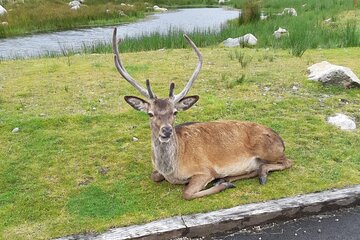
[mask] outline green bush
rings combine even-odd
[[[239,16],[239,25],[247,24],[247,23],[259,21],[261,13],[261,5],[260,1],[255,1],[249,0],[247,1],[246,1],[242,8],[242,11]]]

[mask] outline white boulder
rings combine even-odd
[[[153,8],[153,10],[159,12],[164,12],[168,10],[166,8],[162,8],[156,5],[154,5]]]
[[[82,2],[76,0],[74,1],[69,2],[69,4],[68,4],[71,8],[76,7],[80,7],[81,3]]]
[[[69,9],[73,10],[76,10],[80,9],[80,5],[76,5],[78,6],[74,6]]]
[[[289,34],[287,30],[283,28],[279,27],[279,29],[275,31],[274,32],[273,34],[276,39],[278,39],[282,37],[283,36],[288,36]]]
[[[350,68],[332,64],[326,61],[314,64],[308,68],[308,80],[318,81],[327,84],[332,84],[341,85],[346,88],[355,87],[360,87],[360,81],[358,77],[354,74]]]
[[[339,113],[334,116],[331,116],[327,118],[327,121],[328,123],[336,126],[343,130],[355,130],[356,128],[356,124],[353,119],[343,114]]]
[[[260,16],[260,20],[267,20],[269,16],[264,14],[261,14]]]
[[[0,5],[0,16],[5,15],[7,12],[7,10],[3,7]]]
[[[257,43],[257,39],[253,34],[249,33],[248,33],[243,36],[236,38],[229,38],[224,41],[223,42],[224,46],[227,47],[234,47],[242,45],[249,46],[255,46]]]
[[[297,13],[295,9],[293,8],[284,8],[284,9],[281,15],[283,15],[287,14],[291,16],[297,16]]]

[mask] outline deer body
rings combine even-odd
[[[150,118],[152,154],[152,161],[154,170],[151,176],[153,181],[160,182],[165,179],[172,184],[187,184],[183,193],[183,197],[188,200],[216,193],[235,186],[231,182],[236,180],[258,176],[261,184],[266,183],[266,177],[269,171],[280,170],[291,167],[292,162],[284,156],[285,145],[279,135],[269,128],[252,122],[226,121],[195,123],[186,123],[175,126],[175,119],[178,111],[185,111],[194,105],[198,100],[199,96],[186,96],[198,74],[202,65],[202,57],[194,43],[185,35],[184,36],[195,51],[199,59],[198,65],[186,86],[178,95],[174,95],[174,83],[170,85],[169,97],[164,99],[157,98],[152,91],[148,79],[146,83],[147,89],[142,88],[127,72],[121,62],[117,44],[115,27],[113,37],[113,44],[115,65],[121,75],[143,95],[149,100],[144,100],[134,96],[126,96],[124,100],[136,110],[146,112]],[[207,185],[214,180],[219,180],[211,187],[206,189]]]

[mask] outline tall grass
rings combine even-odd
[[[82,6],[79,10],[71,10],[67,3],[70,1],[55,1],[40,0],[36,1],[25,1],[21,4],[11,4],[9,3],[5,6],[8,10],[8,14],[0,17],[0,22],[8,22],[8,25],[4,26],[0,24],[0,38],[28,34],[33,33],[72,29],[78,27],[84,27],[111,24],[122,22],[128,22],[145,16],[146,7],[144,3],[139,1],[134,3],[134,7],[126,6],[122,6],[115,1],[111,1],[101,4],[95,4],[97,1],[86,1],[86,5]]]
[[[254,34],[258,38],[258,43],[257,47],[263,48],[288,49],[295,56],[301,57],[307,49],[316,48],[324,48],[351,47],[360,45],[360,29],[359,22],[355,21],[351,23],[343,23],[341,18],[336,17],[341,13],[353,9],[353,5],[352,1],[339,0],[326,0],[322,1],[308,0],[305,7],[303,1],[297,0],[270,0],[262,2],[262,10],[270,16],[269,20],[250,22],[240,25],[237,19],[222,27],[220,31],[216,32],[209,29],[205,31],[195,30],[189,34],[196,44],[200,47],[215,45],[230,37],[238,37],[248,33]],[[176,29],[173,29],[165,34],[154,33],[149,36],[142,36],[125,40],[122,44],[121,51],[126,52],[154,50],[164,48],[183,48],[188,47],[182,36],[183,33]],[[84,46],[80,52],[85,53],[107,53],[112,51],[109,43],[97,42],[90,46]],[[100,4],[100,0],[89,1],[89,10],[88,15],[93,7],[90,7],[92,2],[97,3],[98,9],[117,9],[119,1],[105,3],[107,8]],[[294,7],[298,13],[298,17],[286,16],[277,16],[276,13],[280,12],[286,7]],[[275,39],[272,33],[281,26],[289,31],[289,36],[279,39]],[[196,0],[178,0],[173,3],[180,4],[203,3],[206,1]],[[231,2],[236,6],[243,7],[249,0],[235,0]],[[330,18],[339,20],[334,24],[325,24],[324,20]],[[169,3],[169,1],[154,1],[151,3],[164,4]],[[74,20],[79,13],[69,11],[69,14],[73,14]],[[143,12],[134,12],[132,16],[141,15]],[[101,21],[95,15],[92,21]],[[62,1],[54,1],[53,4],[59,5]],[[4,29],[0,27],[0,35],[4,33]],[[144,8],[146,6],[139,4],[139,9]],[[49,20],[49,25],[57,24]],[[27,22],[30,28],[35,26]],[[52,52],[49,56],[56,56]],[[70,54],[76,53],[69,50]],[[68,23],[70,28],[71,23]],[[20,21],[21,17],[17,20]]]

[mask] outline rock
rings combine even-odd
[[[334,116],[328,117],[327,121],[328,123],[336,126],[343,130],[352,130],[356,129],[356,123],[349,117],[343,114],[339,113]]]
[[[132,141],[137,142],[139,139],[135,137],[134,138],[133,136]]]
[[[295,9],[293,8],[284,8],[283,13],[282,11],[282,15],[289,14],[287,15],[293,16],[297,16],[297,13]]]
[[[261,20],[267,20],[269,16],[262,13],[261,12],[260,19]]]
[[[292,90],[296,91],[299,90],[299,87],[295,85],[293,85]]]
[[[74,1],[69,2],[69,4],[68,5],[72,8],[77,6],[80,7],[81,3],[82,2],[76,0]]]
[[[240,44],[247,46],[253,46],[257,44],[257,39],[253,34],[249,33],[237,38],[229,38],[224,41],[223,42],[224,46],[227,47],[233,47],[240,46]]]
[[[289,34],[287,30],[283,28],[279,27],[278,30],[274,31],[274,32],[273,34],[276,39],[278,39],[282,37],[283,36],[288,36]]]
[[[106,175],[108,173],[109,169],[105,167],[100,167],[99,169],[99,173],[103,175]]]
[[[8,22],[4,21],[6,22],[1,22],[1,25],[4,26],[8,26]]]
[[[251,46],[255,46],[257,43],[257,39],[253,34],[249,33],[248,33],[246,34],[242,37],[242,40],[240,36],[240,43],[243,43],[244,45]]]
[[[7,10],[3,7],[0,5],[0,16],[7,14]]]
[[[345,88],[356,87],[360,87],[360,81],[358,77],[354,74],[350,68],[345,67],[337,65],[334,65],[326,61],[314,64],[308,68],[308,80],[318,81],[327,84],[343,85]]]
[[[159,6],[155,5],[153,6],[153,10],[159,12],[164,12],[168,10],[165,8],[157,7]]]
[[[20,130],[21,129],[17,127],[13,129],[12,132],[13,133],[18,133]]]
[[[80,9],[80,6],[74,6],[69,9],[73,10],[77,10]]]
[[[325,23],[333,23],[332,18],[327,18],[329,19],[324,20]]]

